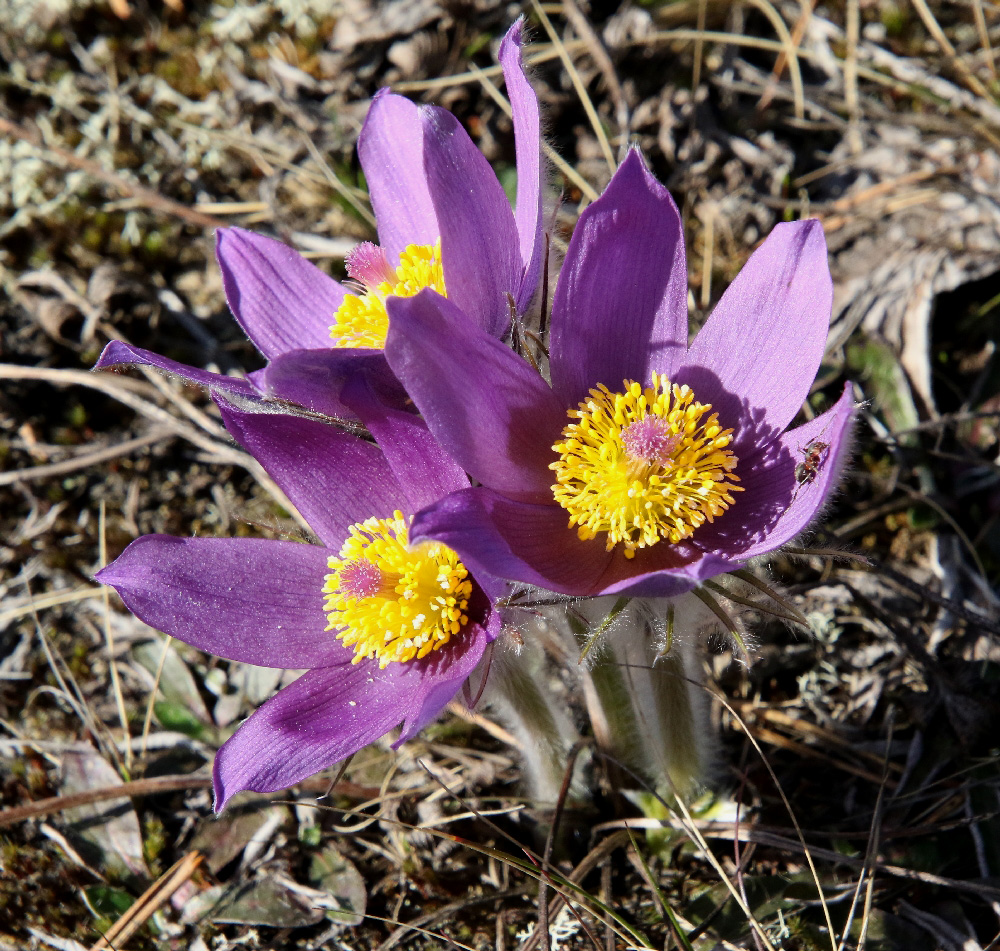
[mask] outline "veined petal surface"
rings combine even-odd
[[[217,811],[222,809],[234,793],[246,790],[269,792],[283,789],[345,758],[405,721],[401,743],[437,716],[450,700],[481,657],[487,641],[483,628],[471,624],[464,640],[411,663],[391,664],[382,670],[374,660],[353,664],[348,662],[309,671],[258,709],[217,753],[213,771]]]
[[[433,245],[440,236],[440,227],[423,165],[424,139],[424,123],[420,106],[383,88],[374,97],[358,141],[358,152],[376,218],[380,243],[387,253],[393,268],[398,262],[400,254],[408,244]]]
[[[130,365],[151,366],[176,376],[191,384],[207,386],[212,389],[252,398],[258,395],[257,389],[246,379],[199,369],[162,356],[151,351],[136,347],[121,341],[111,341],[104,349],[93,369],[98,370]]]
[[[352,654],[327,632],[322,587],[330,551],[317,546],[272,540],[216,538],[180,538],[163,535],[147,535],[135,540],[116,560],[97,573],[96,579],[115,588],[130,611],[152,627],[193,646],[228,659],[268,667],[298,669],[334,663]]]
[[[827,340],[832,304],[832,286],[822,225],[814,220],[778,224],[761,246],[756,250],[724,294],[695,339],[677,376],[677,382],[686,382],[703,370],[718,376],[720,387],[717,393],[696,389],[700,400],[711,403],[726,426],[741,414],[736,401],[762,413],[764,422],[774,431],[782,433],[799,411],[816,376]]]
[[[517,177],[515,216],[523,272],[520,291],[515,295],[518,312],[522,313],[527,309],[536,293],[544,257],[544,238],[542,225],[543,205],[543,168],[541,156],[540,114],[537,96],[526,78],[522,61],[524,21],[522,16],[512,26],[501,43],[498,58],[504,74],[507,96],[510,101],[514,128]]]
[[[421,108],[424,125],[424,164],[431,196],[441,230],[442,256],[448,298],[493,337],[502,337],[510,324],[509,294],[515,298],[520,289],[522,271],[518,233],[513,212],[501,185],[489,164],[460,123],[452,114],[438,107],[426,106]]]
[[[256,458],[290,499],[324,545],[337,550],[348,535],[350,526],[371,517],[388,517],[404,503],[405,495],[383,454],[378,447],[330,424],[282,412],[255,412],[252,403],[249,409],[237,407],[222,399],[216,399],[227,429],[242,446]]]
[[[292,248],[275,239],[238,228],[220,229],[217,235],[217,256],[230,309],[254,345],[268,359],[291,350],[331,346],[330,327],[335,312],[343,301],[346,292],[340,285]]]
[[[554,296],[550,347],[552,388],[567,408],[577,406],[598,383],[617,391],[626,379],[648,384],[654,371],[670,375],[687,348],[687,278],[683,234],[679,213],[668,191],[651,175],[638,151],[631,151],[600,198],[584,211],[573,233]]]
[[[425,290],[414,298],[389,300],[390,328],[385,351],[387,360],[421,412],[431,432],[463,469],[479,482],[520,500],[542,502],[551,500],[551,474],[547,465],[553,460],[552,446],[566,422],[565,408],[561,407],[546,383],[528,363],[465,317],[450,300]]]

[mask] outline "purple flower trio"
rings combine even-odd
[[[552,301],[546,375],[505,341],[539,295],[545,247],[538,103],[521,66],[521,21],[505,36],[499,55],[513,112],[518,179],[514,208],[484,157],[452,114],[381,91],[373,102],[357,145],[377,222],[379,244],[364,243],[346,259],[349,281],[340,285],[282,242],[235,228],[219,232],[217,252],[229,307],[268,365],[244,379],[201,370],[119,342],[109,344],[97,365],[148,364],[210,388],[229,432],[271,475],[313,530],[317,544],[257,539],[141,537],[98,574],[140,619],[175,638],[229,660],[306,672],[250,716],[215,756],[216,809],[240,790],[279,791],[335,763],[400,726],[398,745],[432,721],[469,680],[489,676],[483,655],[502,630],[501,601],[511,581],[573,596],[675,597],[794,539],[816,518],[837,480],[854,411],[848,388],[828,412],[790,429],[815,379],[827,338],[833,295],[821,225],[814,220],[779,225],[749,260],[689,345],[684,234],[676,205],[635,150],[629,153],[601,197],[584,211],[572,235]],[[365,438],[337,424],[347,418],[363,423]]]

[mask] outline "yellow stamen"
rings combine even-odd
[[[469,620],[466,612],[473,587],[467,571],[454,551],[441,543],[427,542],[412,548],[408,545],[408,521],[399,510],[389,519],[371,518],[352,526],[338,557],[327,560],[331,573],[324,578],[325,609],[329,622],[326,630],[334,630],[338,639],[355,650],[354,664],[366,658],[377,658],[382,669],[393,661],[402,662],[423,657],[447,644]]]
[[[672,385],[665,376],[654,373],[651,388],[626,380],[620,393],[611,393],[603,384],[590,391],[589,398],[568,414],[572,420],[553,447],[560,459],[550,465],[558,481],[552,488],[556,501],[570,513],[569,526],[577,525],[580,539],[592,539],[604,531],[608,551],[621,542],[628,558],[637,550],[664,541],[678,543],[733,505],[732,493],[741,491],[734,470],[738,460],[729,448],[734,430],[722,428],[710,405],[697,402],[689,386]]]
[[[329,332],[336,348],[369,348],[380,349],[384,347],[388,329],[386,299],[391,296],[411,297],[428,287],[446,296],[443,268],[441,261],[441,242],[439,238],[434,245],[408,245],[401,254],[399,264],[395,270],[395,282],[386,280],[365,288],[361,295],[348,294],[336,312]]]

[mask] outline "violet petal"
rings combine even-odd
[[[687,382],[706,370],[719,378],[721,390],[709,393],[693,385],[697,399],[711,403],[725,426],[737,413],[736,400],[763,412],[767,426],[781,433],[800,409],[815,378],[826,344],[832,305],[832,286],[822,225],[814,220],[778,224],[730,285],[694,341],[677,375],[677,382]]]
[[[183,364],[150,351],[135,347],[120,341],[112,341],[104,349],[93,369],[98,370],[127,365],[138,365],[151,366],[177,376],[189,383],[206,386],[213,390],[218,390],[252,398],[260,395],[256,388],[246,379],[203,370]]]
[[[469,485],[468,479],[464,471],[445,451],[418,416],[387,404],[377,396],[368,380],[358,376],[347,384],[343,392],[343,399],[375,438],[395,476],[408,502],[407,512],[411,514],[451,492]]]
[[[394,267],[398,264],[400,254],[408,244],[433,245],[440,236],[440,226],[430,194],[423,164],[424,130],[419,107],[409,100],[382,88],[374,97],[358,141],[358,152],[376,218],[380,244],[386,250],[390,264]]]
[[[849,445],[849,433],[854,413],[852,392],[848,383],[836,405],[825,413],[795,429],[786,432],[751,465],[740,470],[744,491],[736,496],[736,505],[714,523],[699,530],[698,542],[728,557],[745,559],[774,550],[795,538],[816,518],[837,483]],[[806,463],[812,449],[819,455],[811,467]]]
[[[217,256],[229,307],[247,335],[268,360],[286,351],[331,346],[330,330],[334,314],[343,301],[346,292],[340,285],[292,248],[275,239],[237,228],[227,228],[217,232]]]
[[[340,395],[345,383],[357,376],[365,376],[381,399],[391,405],[403,406],[407,399],[405,391],[390,369],[382,352],[368,349],[336,349],[294,350],[276,357],[263,369],[251,374],[251,380],[267,396],[295,403],[317,413],[335,418],[354,419],[353,411],[342,402]]]
[[[484,488],[473,488],[454,493],[416,515],[411,528],[411,538],[415,541],[431,539],[446,544],[458,553],[462,561],[475,574],[485,573],[566,593],[583,595],[593,593],[607,570],[612,557],[597,540],[580,541],[575,530],[568,528],[568,514],[556,504],[542,505],[518,502]]]
[[[409,737],[441,712],[480,658],[487,642],[481,627],[470,624],[462,634],[464,639],[415,662],[390,664],[380,671],[376,661],[368,660],[311,670],[276,695],[251,716],[217,753],[213,771],[217,812],[235,794],[244,790],[268,792],[284,789],[354,753],[405,721],[403,738]]]
[[[428,184],[441,231],[443,265],[448,298],[493,336],[502,337],[511,323],[508,294],[517,297],[521,284],[522,269],[517,228],[509,202],[492,168],[459,122],[451,113],[436,107],[424,106],[421,113],[424,125],[424,163]]]
[[[543,208],[540,116],[537,96],[526,78],[522,60],[524,17],[519,17],[501,42],[498,58],[504,73],[506,89],[511,105],[514,130],[517,177],[515,216],[523,272],[520,291],[515,295],[518,313],[526,312],[536,292],[544,256],[544,246],[542,222]]]
[[[652,371],[670,374],[687,347],[687,276],[682,226],[678,211],[668,191],[648,171],[638,151],[631,151],[600,198],[584,211],[573,233],[553,300],[551,338],[551,373],[553,389],[566,406],[576,407],[596,384],[604,384],[613,392],[620,391],[625,379],[649,385]]]
[[[608,568],[594,593],[603,595],[616,594],[638,597],[675,597],[693,589],[705,580],[743,567],[741,563],[721,555],[703,551],[695,545],[672,545],[661,543],[636,552],[632,559],[626,559],[622,550],[617,550]]]
[[[96,579],[115,588],[130,611],[152,627],[193,646],[228,659],[269,667],[294,669],[335,663],[349,653],[327,628],[322,589],[330,551],[317,546],[272,540],[216,538],[180,538],[163,535],[146,535],[131,543],[122,554],[97,574]]]
[[[437,440],[473,478],[514,498],[539,502],[550,501],[552,477],[547,465],[555,458],[551,448],[567,422],[567,415],[537,372],[508,348],[467,319],[450,300],[426,289],[413,298],[389,298],[390,326],[385,351],[388,362],[413,399]]]
[[[329,424],[285,413],[245,411],[220,398],[217,402],[227,429],[242,446],[256,458],[286,494],[324,545],[338,551],[352,525],[371,517],[390,517],[406,497],[384,456],[376,446]]]

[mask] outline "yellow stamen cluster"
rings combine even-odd
[[[455,552],[443,544],[430,542],[411,548],[408,543],[408,520],[397,510],[391,519],[371,518],[352,526],[338,557],[328,559],[329,574],[324,579],[325,608],[329,623],[326,629],[335,631],[344,645],[355,650],[354,664],[366,658],[377,658],[382,669],[392,662],[403,662],[422,657],[446,644],[468,622],[467,609],[473,586]]]
[[[742,491],[733,472],[738,459],[729,447],[734,431],[722,428],[710,405],[697,402],[689,386],[671,385],[667,377],[654,373],[651,388],[626,380],[621,393],[612,393],[603,385],[591,390],[588,399],[568,414],[573,421],[563,430],[562,437],[553,447],[560,458],[549,467],[556,472],[557,483],[552,488],[556,501],[570,513],[570,527],[577,525],[581,540],[607,533],[607,551],[622,543],[626,557],[634,557],[635,550],[666,540],[674,544],[692,535],[698,527],[723,513],[733,502],[732,492]]]
[[[411,297],[428,287],[446,296],[443,268],[441,261],[441,242],[439,238],[435,245],[408,245],[401,254],[399,264],[395,270],[395,281],[384,280],[366,288],[361,295],[348,294],[334,315],[334,322],[329,330],[337,348],[384,348],[388,329],[386,299],[391,296]]]

